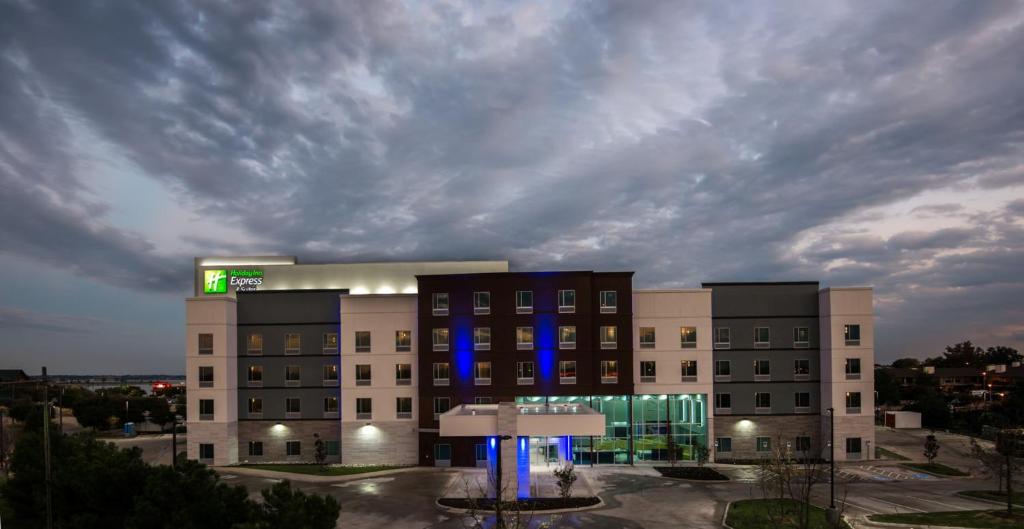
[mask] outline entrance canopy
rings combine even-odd
[[[515,436],[601,436],[605,434],[605,417],[585,404],[570,403],[568,404],[515,404],[514,428],[509,428]],[[498,415],[499,404],[462,404],[440,415],[440,437],[465,437],[494,436],[499,434]],[[506,407],[512,403],[503,403]]]

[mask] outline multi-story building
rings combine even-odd
[[[441,466],[484,466],[495,457],[495,436],[510,434],[518,439],[508,464],[518,466],[568,459],[580,464],[627,464],[670,459],[694,459],[702,446],[718,461],[755,460],[783,447],[799,456],[828,458],[828,432],[835,420],[837,460],[869,457],[872,432],[873,327],[870,289],[819,289],[817,283],[712,283],[690,290],[633,290],[632,272],[509,272],[505,261],[299,265],[294,258],[201,258],[196,261],[196,293],[187,302],[188,457],[214,463],[312,461],[317,438],[323,443],[329,460],[346,464],[384,463]]]

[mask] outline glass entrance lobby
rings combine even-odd
[[[674,452],[677,461],[695,460],[695,446],[707,444],[706,398],[702,393],[676,395],[589,396],[549,397],[517,397],[517,404],[565,404],[578,403],[587,405],[605,416],[605,436],[547,437],[530,438],[531,465],[540,465],[570,457],[575,464],[627,464],[648,461],[668,461]]]

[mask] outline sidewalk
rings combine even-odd
[[[220,474],[233,474],[275,479],[284,479],[295,482],[316,483],[338,483],[401,473],[445,471],[448,469],[432,467],[411,467],[347,475],[333,476],[327,475],[323,476],[288,472],[260,469],[241,466],[210,467]]]

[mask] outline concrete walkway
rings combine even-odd
[[[222,466],[218,467],[210,467],[220,474],[241,475],[247,476],[307,483],[339,483],[356,480],[398,474],[421,472],[436,472],[437,469],[430,467],[409,467],[345,475],[316,475],[270,470],[241,466]]]

